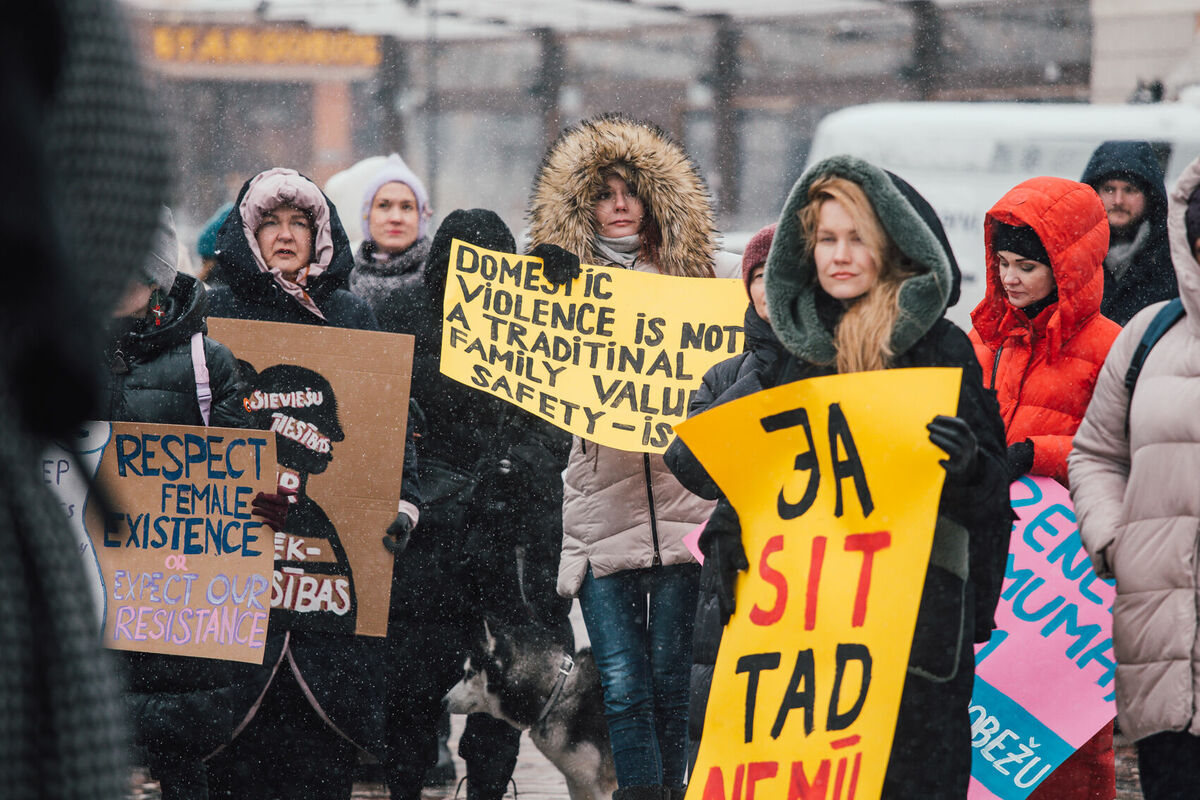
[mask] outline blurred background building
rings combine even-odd
[[[547,144],[561,127],[598,112],[617,111],[652,120],[682,139],[699,162],[717,200],[720,226],[726,230],[755,229],[776,217],[779,202],[803,168],[815,125],[825,114],[845,106],[879,100],[1126,101],[1142,80],[1163,79],[1190,51],[1200,0],[639,0],[127,0],[176,138],[176,213],[185,231],[198,225],[251,175],[271,165],[293,166],[320,182],[365,156],[398,151],[428,183],[437,217],[463,205],[493,207],[519,232],[533,173]],[[1152,31],[1171,46],[1142,40]],[[1162,9],[1153,19],[1141,15],[1152,6]]]

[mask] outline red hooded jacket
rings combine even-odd
[[[1108,250],[1109,228],[1102,202],[1091,186],[1057,177],[1036,177],[1017,185],[986,213],[984,236],[988,268],[986,295],[972,313],[973,328],[970,337],[982,367],[984,384],[996,390],[1009,444],[1031,439],[1034,450],[1033,474],[1051,477],[1063,484],[1068,482],[1066,461],[1074,435],[1087,409],[1099,370],[1121,327],[1099,313],[1104,287],[1103,260]],[[1047,251],[1059,298],[1031,320],[1008,303],[998,272],[993,241],[996,223],[1032,227]]]

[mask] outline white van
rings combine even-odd
[[[1009,189],[1031,176],[1052,175],[1078,180],[1094,149],[1105,140],[1145,140],[1154,143],[1163,162],[1168,188],[1185,166],[1200,154],[1200,106],[1188,102],[1135,105],[919,102],[915,103],[879,103],[845,108],[823,118],[816,130],[807,164],[841,153],[856,155],[893,172],[912,184],[934,207],[942,221],[963,274],[962,299],[947,315],[967,330],[970,326],[969,313],[984,295],[984,259],[982,223],[987,210]]]

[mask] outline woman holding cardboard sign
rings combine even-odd
[[[700,569],[682,542],[684,535],[706,519],[713,504],[690,493],[675,479],[658,455],[620,451],[575,437],[564,474],[563,547],[557,590],[564,597],[578,596],[601,676],[619,787],[617,800],[682,797],[686,767],[691,634]],[[737,277],[737,259],[717,261],[710,198],[696,167],[681,146],[654,125],[606,114],[565,130],[547,152],[536,180],[530,207],[530,245],[555,244],[579,255],[584,262],[677,276]]]
[[[360,749],[382,755],[386,705],[388,640],[286,626],[286,616],[272,613],[263,667],[247,669],[246,682],[258,689],[232,744],[209,761],[210,780],[219,796],[250,799],[261,797],[343,800],[349,798]],[[227,285],[211,292],[210,316],[371,330],[378,328],[368,304],[344,289],[354,258],[335,207],[314,183],[293,170],[275,167],[247,180],[217,236],[218,273]],[[316,460],[306,466],[284,463],[298,473],[319,471],[340,431],[331,394],[318,392],[328,413],[315,416],[298,413],[282,415],[299,435],[287,445]],[[400,510],[388,533],[398,539],[406,536],[417,520],[414,450],[406,446]],[[317,517],[310,504],[296,504],[301,516]],[[255,377],[261,380],[271,372],[270,367]],[[265,384],[256,388],[269,392],[276,389]],[[288,384],[285,393],[301,388]]]
[[[787,353],[758,376],[763,389],[817,376],[906,367],[959,367],[963,375],[956,417],[937,416],[929,425],[930,440],[948,453],[942,464],[947,471],[883,793],[884,798],[966,797],[971,764],[970,724],[967,711],[973,684],[973,641],[988,639],[1004,570],[1010,522],[1002,424],[994,400],[982,386],[979,367],[966,335],[943,316],[947,306],[957,300],[959,272],[941,225],[929,204],[902,179],[859,159],[842,155],[816,164],[795,184],[784,206],[765,266],[766,301],[771,325]],[[701,548],[720,565],[717,592],[732,612],[733,579],[746,562],[736,511],[722,499],[706,527]],[[673,460],[682,475],[699,475],[696,489],[711,481],[682,445],[677,442]],[[713,404],[734,398],[717,396]]]
[[[1013,188],[987,213],[984,234],[988,267],[986,296],[972,312],[974,326],[970,334],[987,386],[996,390],[1006,428],[1008,475],[1010,482],[1025,474],[1044,475],[1067,485],[1067,454],[1091,398],[1104,358],[1122,328],[1099,313],[1104,287],[1103,261],[1108,249],[1108,228],[1103,205],[1091,186],[1056,177],[1035,177]],[[1030,797],[1061,800],[1113,797],[1116,793],[1112,726],[1110,722],[1040,784]]]

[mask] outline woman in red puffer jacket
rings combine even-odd
[[[969,334],[982,368],[985,386],[995,388],[1006,430],[1010,481],[1026,474],[1047,476],[1067,486],[1067,454],[1088,405],[1102,364],[1121,327],[1100,314],[1104,278],[1102,263],[1108,248],[1108,226],[1103,205],[1091,186],[1060,178],[1037,177],[1015,186],[987,213],[984,232],[988,269],[986,296],[972,313],[973,329]],[[1108,800],[1116,795],[1111,722],[1042,782],[1030,797],[1045,800]]]

